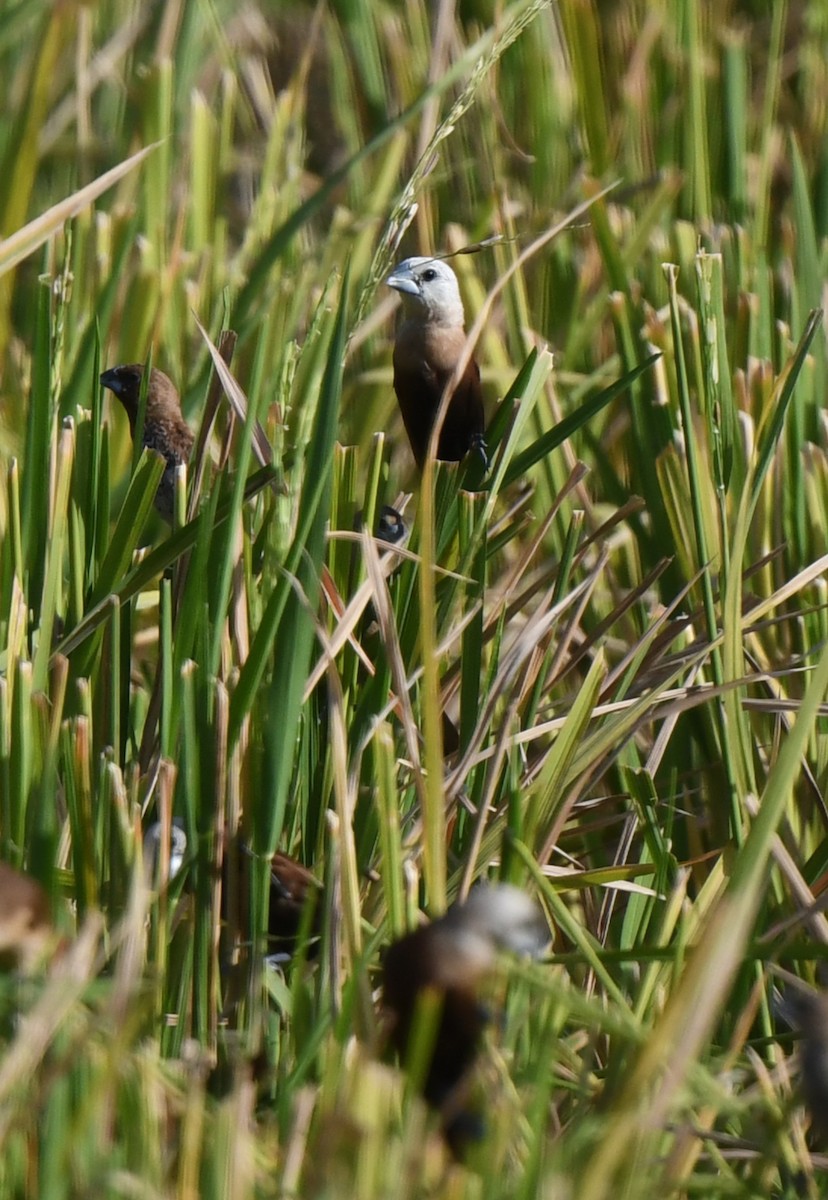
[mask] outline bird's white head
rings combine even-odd
[[[451,926],[459,926],[487,939],[497,947],[510,950],[520,955],[537,956],[550,941],[549,930],[537,903],[519,888],[506,884],[481,883],[471,890],[465,902],[449,909],[443,920]]]
[[[464,310],[455,273],[443,260],[430,257],[411,257],[397,265],[385,283],[399,292],[409,315],[447,326],[464,326]]]
[[[144,861],[149,880],[154,887],[157,882],[159,873],[161,857],[162,823],[156,820],[146,831],[144,837]],[[188,840],[182,822],[176,817],[171,824],[169,854],[169,880],[173,879],[181,869],[186,857]]]

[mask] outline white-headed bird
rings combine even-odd
[[[386,283],[400,293],[404,307],[404,319],[397,333],[393,354],[394,388],[416,463],[421,470],[425,461],[430,437],[445,388],[451,379],[465,346],[464,310],[455,273],[443,260],[429,257],[412,257],[401,262],[387,279]],[[484,414],[479,367],[472,356],[454,388],[439,435],[436,458],[445,461],[461,461],[470,450],[478,451],[488,467],[484,435]]]
[[[408,1054],[421,1000],[430,993],[436,996],[439,1008],[431,1057],[423,1072],[423,1093],[426,1101],[440,1112],[447,1141],[457,1152],[478,1131],[480,1122],[467,1105],[469,1075],[476,1059],[488,1017],[478,991],[495,966],[500,951],[536,956],[550,942],[549,929],[535,901],[513,885],[481,885],[472,890],[466,902],[453,905],[443,917],[408,934],[387,948],[383,962],[383,1002],[393,1019],[391,1039],[403,1062]]]

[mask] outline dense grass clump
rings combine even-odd
[[[397,4],[45,3],[20,0],[0,12],[0,617],[0,859],[41,881],[57,926],[46,961],[0,974],[0,1196],[572,1197],[822,1196],[825,1163],[798,1098],[794,1044],[777,992],[819,982],[828,931],[820,900],[828,867],[826,342],[822,307],[828,230],[828,25],[821,1],[585,0]],[[381,948],[485,879],[514,883],[540,898],[555,940],[542,962],[503,962],[484,1000],[496,1016],[475,1076],[488,1130],[462,1164],[448,1156],[433,1117],[390,1055],[377,996]],[[492,466],[432,464],[416,475],[390,384],[395,300],[382,281],[403,256],[478,247],[454,258],[487,397]],[[171,529],[152,508],[162,461],[132,445],[125,415],[97,381],[105,366],[150,361],[176,380],[198,444]],[[311,867],[322,884],[319,942],[283,972],[265,964],[270,857],[278,848]],[[182,872],[143,862],[143,831],[177,819],[188,837]],[[367,533],[384,503],[404,507],[411,538],[394,549]]]

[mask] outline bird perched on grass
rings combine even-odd
[[[443,917],[408,934],[390,946],[383,960],[383,1004],[393,1017],[391,1039],[403,1062],[410,1053],[410,1042],[424,998],[433,994],[438,1005],[433,1045],[428,1063],[423,1065],[423,1094],[428,1103],[440,1111],[447,1140],[458,1151],[480,1123],[465,1107],[468,1077],[477,1056],[488,1017],[479,997],[479,988],[496,964],[499,951],[507,950],[524,955],[537,955],[549,941],[549,930],[535,902],[518,888],[503,884],[477,886],[464,903],[454,905]]]
[[[382,506],[376,518],[374,536],[379,540],[389,545],[397,545],[404,541],[408,535],[408,527],[401,513],[395,508],[387,504]],[[355,531],[360,532],[363,527],[363,513],[361,509],[355,514],[354,525]]]
[[[451,378],[465,346],[464,312],[456,276],[448,264],[438,258],[412,257],[401,262],[387,279],[387,284],[400,293],[404,308],[404,319],[397,333],[393,354],[394,388],[416,463],[421,470],[426,458],[429,440],[445,388]],[[439,436],[436,458],[446,461],[461,461],[470,450],[477,450],[488,468],[484,435],[484,415],[479,366],[471,357],[460,379],[453,391]]]
[[[172,524],[175,498],[175,468],[188,462],[194,442],[193,434],[182,416],[178,391],[168,376],[156,368],[152,368],[147,388],[142,441],[142,445],[161,454],[166,464],[155,498],[155,507],[164,519]],[[144,366],[140,363],[117,366],[109,369],[100,376],[100,383],[115,394],[123,406],[129,419],[131,435],[135,439]]]

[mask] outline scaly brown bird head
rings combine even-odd
[[[400,293],[408,317],[445,326],[462,328],[464,324],[464,310],[455,273],[443,260],[430,257],[411,257],[400,263],[385,282]]]
[[[148,382],[142,441],[143,446],[162,455],[166,465],[155,499],[156,509],[166,521],[172,523],[174,514],[176,467],[188,463],[193,447],[194,437],[181,412],[178,392],[171,380],[160,370],[153,368]],[[100,377],[101,384],[117,396],[129,417],[131,436],[135,438],[144,366],[140,364],[127,364],[108,369]]]
[[[114,393],[123,406],[129,418],[131,431],[134,435],[138,412],[141,384],[144,372],[144,364],[136,363],[113,367],[101,374],[100,381],[103,386]],[[157,368],[152,368],[147,391],[145,421],[182,419],[178,392],[169,377]]]

